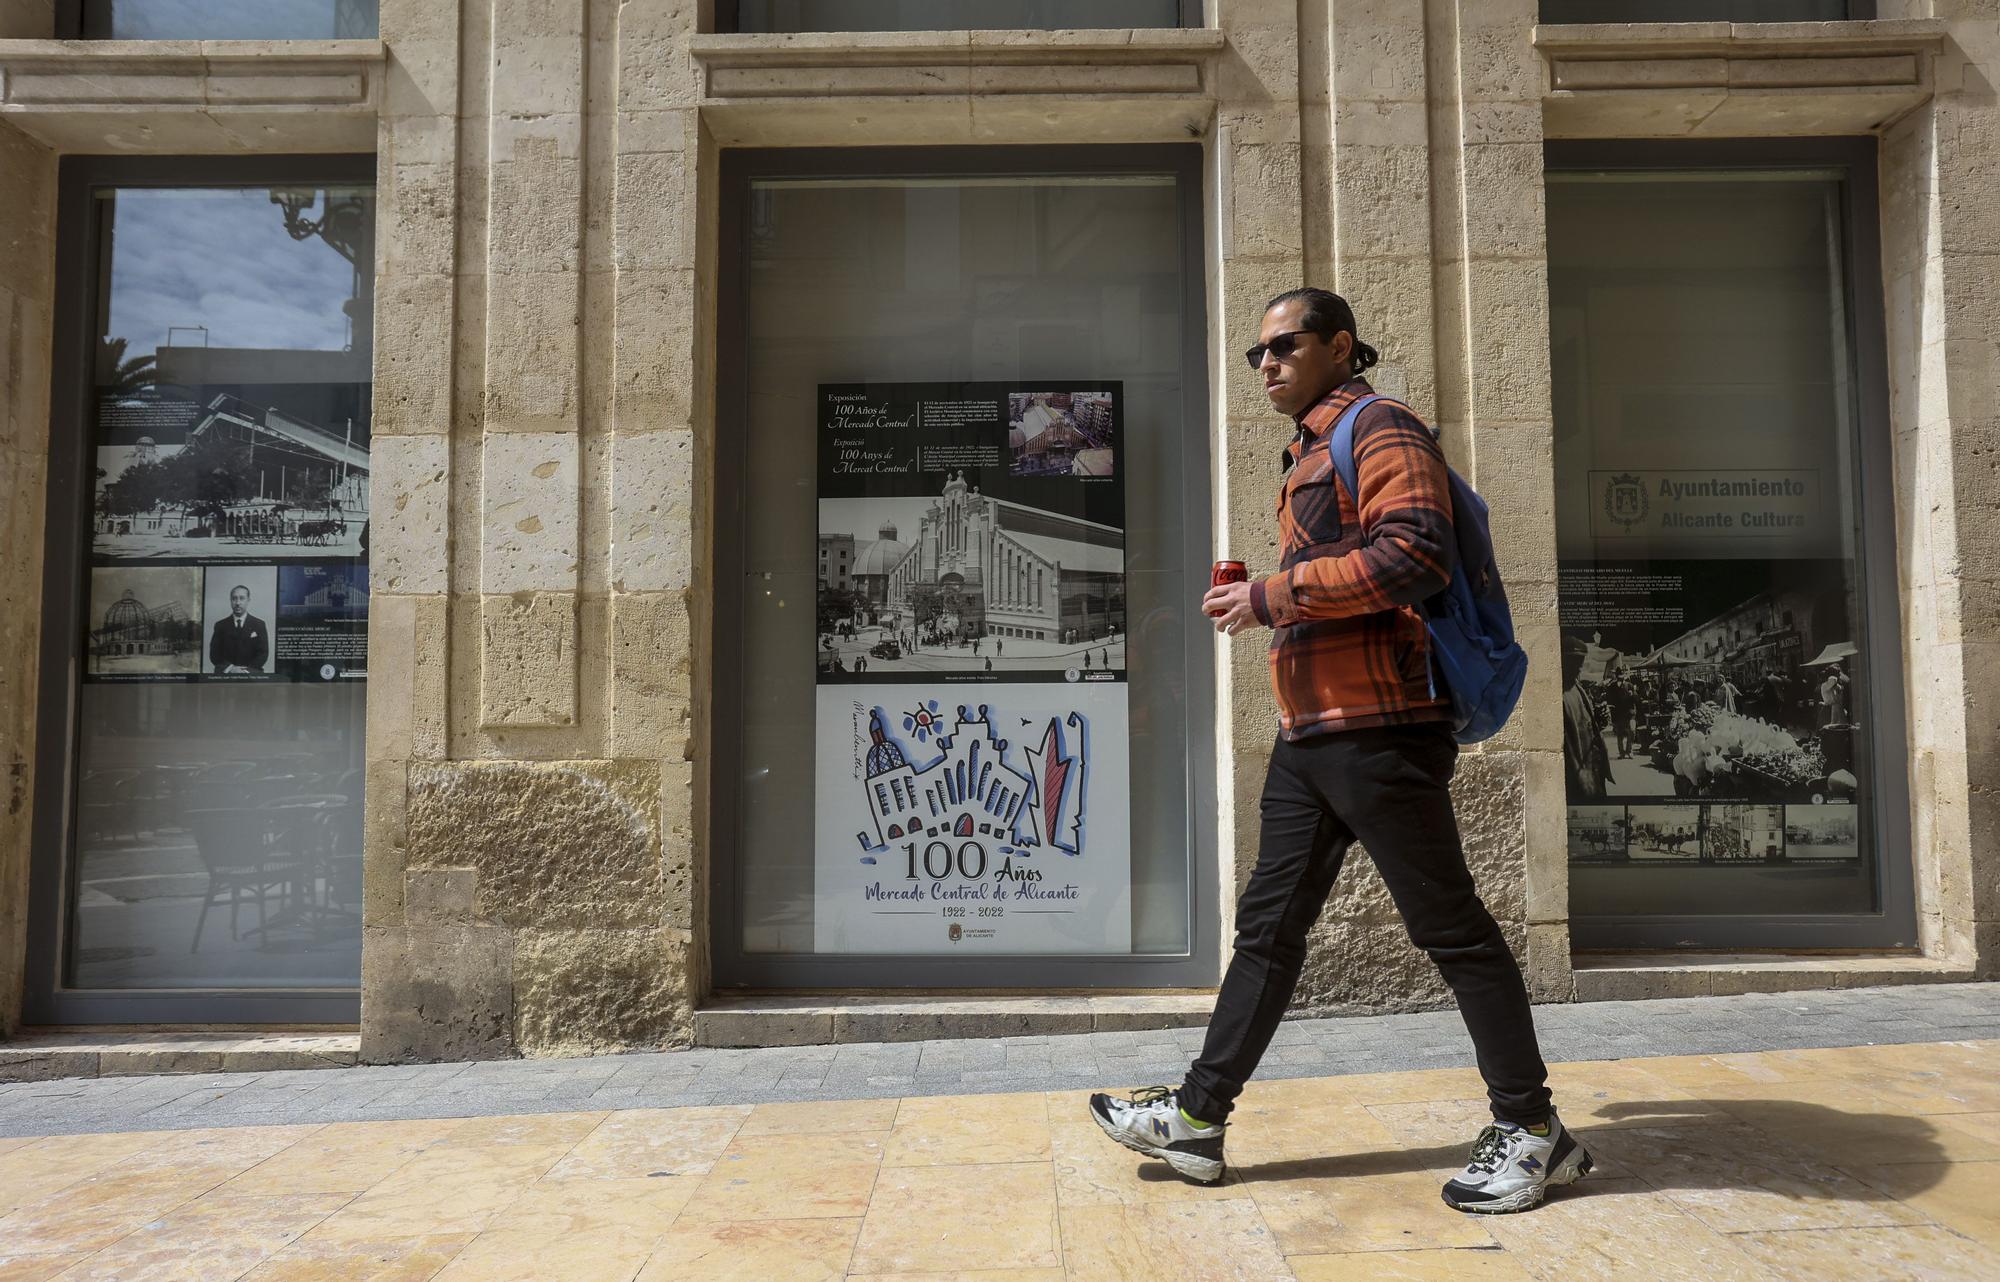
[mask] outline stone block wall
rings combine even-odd
[[[42,536],[47,467],[53,290],[56,157],[48,149],[0,122],[0,244],[0,382],[0,1038],[11,1034],[18,1020],[26,949],[30,838],[36,799],[34,764],[43,578]]]
[[[702,168],[693,65],[694,6],[653,0],[448,5],[384,0],[381,29],[390,58],[379,151],[380,208],[375,460],[376,528],[370,688],[368,890],[364,952],[364,1054],[368,1059],[481,1057],[685,1044],[703,981],[693,835],[697,396],[696,179]]]

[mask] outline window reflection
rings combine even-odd
[[[96,467],[82,649],[81,725],[68,982],[82,988],[353,987],[358,981],[366,643],[373,196],[367,187],[103,188],[96,199],[100,275],[93,425]]]
[[[378,35],[378,0],[85,0],[84,35],[90,39],[372,39]]]
[[[1581,918],[1871,913],[1877,904],[1872,747],[1855,474],[1855,387],[1848,329],[1842,176],[1836,171],[1781,170],[1764,172],[1551,173],[1548,199],[1564,729],[1572,913]]]

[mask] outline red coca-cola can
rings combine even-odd
[[[1216,586],[1247,581],[1249,576],[1244,562],[1233,560],[1220,560],[1215,563],[1212,571],[1211,584]]]

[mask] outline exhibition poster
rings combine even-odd
[[[1122,953],[1131,951],[1129,767],[1121,385],[976,383],[820,385],[819,389],[815,775],[817,805],[815,951],[826,953]]]
[[[369,389],[366,384],[327,382],[192,384],[159,381],[101,391],[96,417],[95,482],[90,541],[92,567],[85,642],[85,678],[97,682],[179,682],[334,681],[366,678]]]

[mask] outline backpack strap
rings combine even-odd
[[[1330,434],[1329,455],[1338,477],[1346,487],[1355,505],[1358,519],[1361,502],[1358,486],[1358,464],[1355,456],[1354,433],[1359,414],[1370,405],[1385,398],[1379,394],[1371,393],[1356,400],[1339,418]]]

